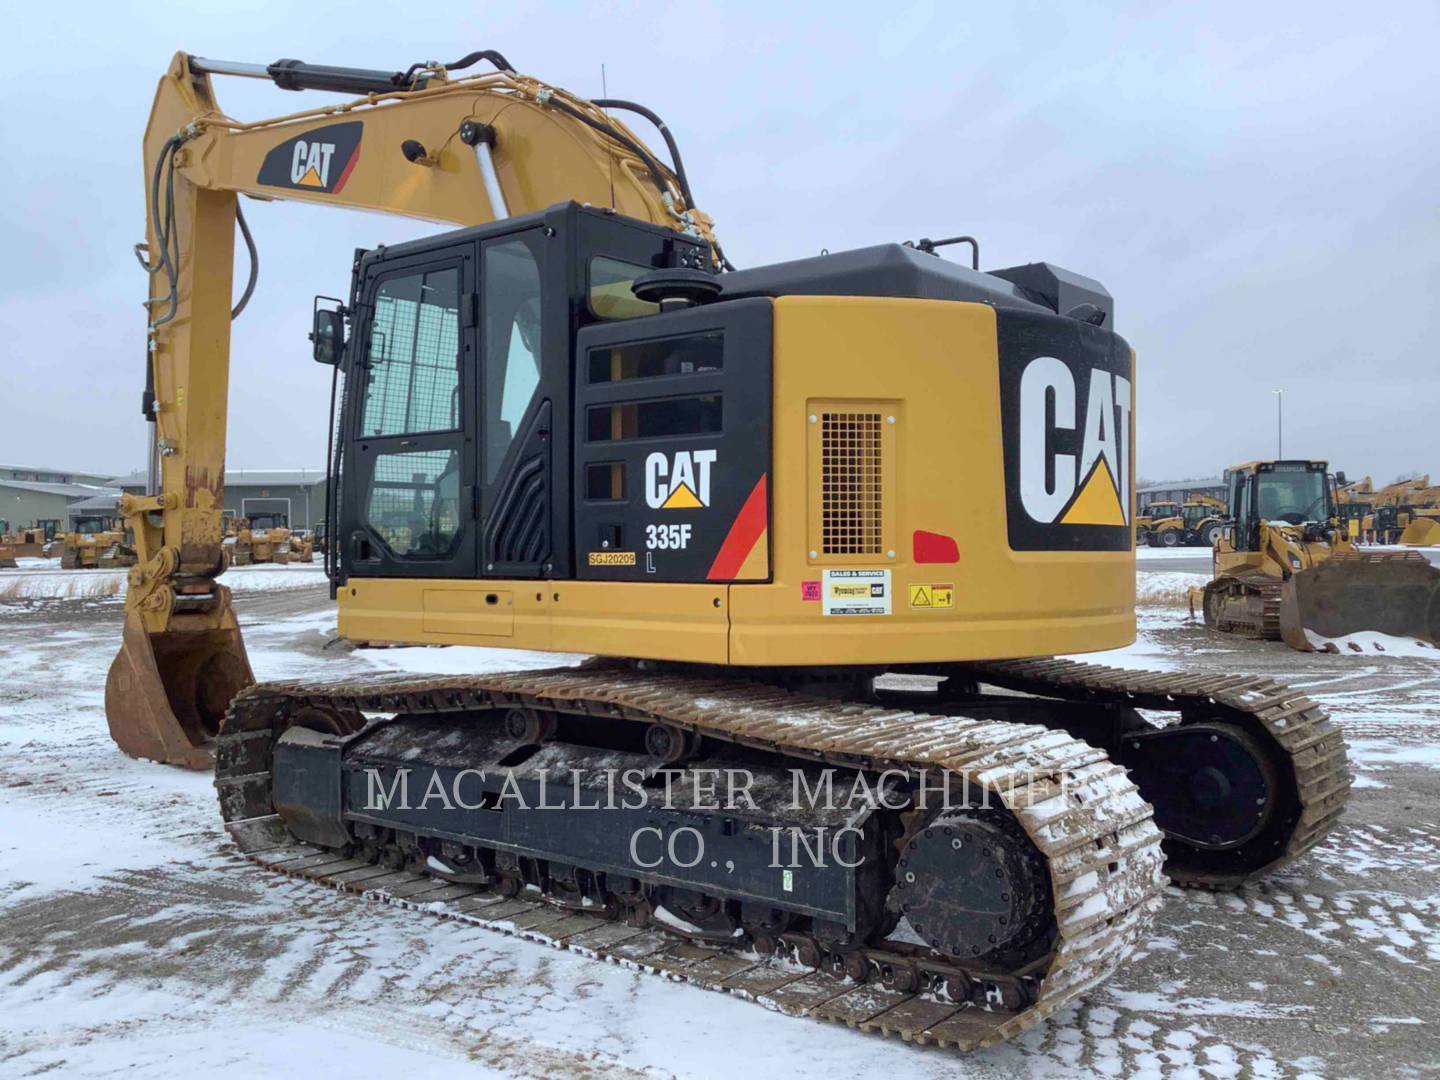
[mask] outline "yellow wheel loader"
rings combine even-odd
[[[1150,543],[1150,533],[1153,525],[1156,521],[1172,519],[1180,514],[1180,504],[1172,501],[1151,502],[1144,510],[1136,514],[1135,523],[1136,546]]]
[[[1360,631],[1374,631],[1440,645],[1440,573],[1418,552],[1360,552],[1349,541],[1336,516],[1335,493],[1322,460],[1255,461],[1226,470],[1231,525],[1217,543],[1213,557],[1215,577],[1201,592],[1205,624],[1213,629],[1283,642],[1301,651],[1314,651],[1317,640],[1340,638]]]
[[[1207,888],[1235,887],[1295,858],[1323,839],[1342,811],[1350,784],[1343,737],[1316,702],[1269,679],[1124,671],[1050,657],[1118,647],[1134,640],[1133,356],[1099,282],[1042,262],[983,271],[939,257],[946,240],[894,243],[736,271],[694,199],[673,133],[643,104],[580,97],[517,72],[498,51],[395,71],[175,58],[159,86],[146,135],[150,341],[142,408],[154,427],[151,489],[122,501],[142,554],[130,577],[123,640],[105,687],[111,735],[130,754],[215,770],[221,813],[236,844],[256,865],[489,926],[521,926],[558,946],[633,961],[699,985],[924,1044],[971,1048],[1009,1039],[1097,984],[1145,940],[1164,878]],[[255,683],[223,572],[223,473],[230,325],[255,287],[256,250],[236,199],[240,194],[451,221],[457,230],[355,254],[346,302],[316,304],[312,353],[336,378],[324,553],[341,634],[357,642],[477,646],[590,654],[585,665],[540,671]],[[211,81],[223,74],[357,96],[269,120],[240,122],[217,105]],[[249,246],[249,281],[236,302],[231,283],[236,225]],[[667,146],[657,155],[624,121],[653,123]]]
[[[1167,517],[1156,516],[1152,518],[1146,536],[1147,544],[1158,547],[1197,546],[1213,547],[1221,533],[1225,520],[1225,503],[1207,496],[1198,495],[1188,500],[1173,513]]]

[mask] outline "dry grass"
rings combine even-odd
[[[122,575],[91,576],[81,570],[61,577],[56,575],[18,575],[0,580],[0,601],[34,599],[101,599],[117,596],[124,592],[126,578]]]

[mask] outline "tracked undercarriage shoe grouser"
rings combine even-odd
[[[938,258],[934,243],[882,246],[733,272],[694,202],[672,137],[665,166],[613,114],[654,115],[630,102],[589,102],[515,73],[501,54],[484,51],[451,66],[386,73],[281,62],[267,67],[178,57],[160,87],[147,136],[151,345],[144,407],[155,426],[154,493],[123,501],[142,559],[130,574],[124,642],[105,689],[112,735],[128,753],[215,770],[222,810],[234,841],[260,865],[919,1042],[970,1048],[1008,1038],[1110,975],[1146,933],[1164,882],[1232,888],[1317,844],[1341,813],[1349,784],[1342,737],[1312,701],[1267,679],[1127,672],[1044,657],[1114,648],[1134,640],[1133,359],[1100,284],[1044,263],[983,272]],[[356,256],[348,303],[316,313],[313,350],[337,377],[324,552],[344,637],[366,644],[478,645],[594,656],[579,668],[465,677],[255,685],[225,587],[221,508],[229,324],[235,313],[229,286],[237,192],[448,219],[461,230]],[[351,107],[238,126],[213,103],[212,73],[368,95]],[[482,60],[497,72],[459,77]]]

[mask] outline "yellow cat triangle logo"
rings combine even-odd
[[[703,508],[703,504],[686,483],[680,483],[661,506],[662,509],[688,509]]]
[[[1111,472],[1103,454],[1097,461],[1088,478],[1060,520],[1060,524],[1080,524],[1124,526],[1125,522],[1123,511]]]
[[[300,186],[323,188],[324,184],[319,175],[314,167],[309,167],[297,183]]]

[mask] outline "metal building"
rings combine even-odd
[[[92,484],[36,482],[0,477],[0,521],[6,523],[5,532],[31,527],[48,527],[57,532],[69,529],[71,517],[77,505],[94,500],[102,500],[112,513],[120,489]],[[20,472],[33,471],[16,469]]]
[[[224,480],[224,511],[227,517],[249,517],[258,513],[285,513],[291,529],[313,529],[325,516],[326,473],[324,469],[245,470],[227,468]],[[144,493],[146,482],[145,472],[137,472],[114,479],[113,483],[128,493]]]
[[[1169,501],[1184,503],[1188,498],[1198,495],[1204,495],[1224,501],[1226,489],[1222,478],[1203,478],[1146,485],[1137,489],[1136,493],[1139,512],[1143,513],[1151,503]]]

